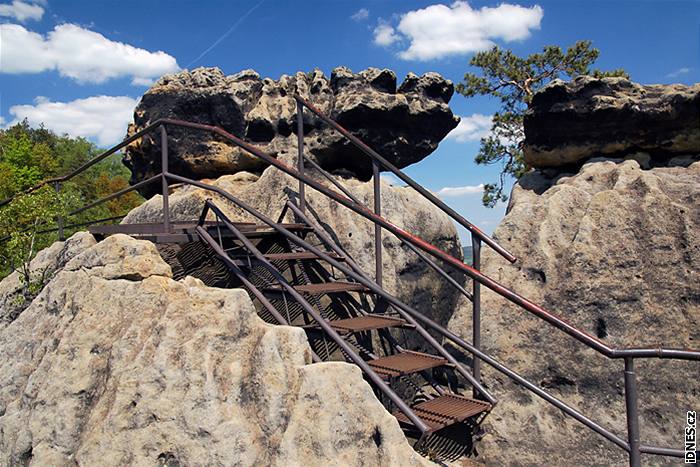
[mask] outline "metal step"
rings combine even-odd
[[[487,412],[491,409],[491,405],[486,402],[452,394],[444,394],[434,399],[418,403],[411,407],[415,413],[429,428],[429,432],[433,432],[454,424],[462,422],[471,417]],[[393,414],[402,425],[407,426],[413,426],[409,419],[401,412],[397,411]]]
[[[337,331],[342,332],[358,332],[395,327],[414,327],[402,319],[371,314],[357,317],[338,320],[328,321],[328,324]]]
[[[377,374],[386,379],[398,377],[445,365],[448,365],[448,361],[443,358],[419,352],[405,350],[400,353],[372,360],[367,362]]]
[[[351,282],[337,281],[335,282],[309,284],[305,284],[294,286],[294,289],[301,293],[313,295],[319,295],[335,293],[354,292],[369,292],[370,290],[362,284]],[[272,286],[264,289],[265,292],[275,292],[280,293],[285,290],[280,286]]]
[[[264,254],[265,258],[271,261],[282,260],[322,260],[319,256],[312,252],[305,251],[301,252],[290,252],[280,253]],[[337,261],[344,261],[344,258],[341,256],[331,252],[324,252],[329,256]]]

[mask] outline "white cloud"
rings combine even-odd
[[[155,79],[151,78],[146,78],[134,77],[132,80],[131,84],[137,86],[151,86],[155,83]]]
[[[435,4],[422,9],[411,11],[401,16],[399,23],[395,29],[389,25],[381,25],[375,30],[374,41],[380,45],[388,46],[403,38],[409,42],[408,48],[398,53],[399,57],[406,60],[418,60],[423,61],[457,55],[463,55],[488,49],[495,45],[494,40],[509,42],[528,38],[533,29],[539,29],[544,10],[538,5],[529,8],[516,5],[503,3],[495,7],[483,7],[475,10],[465,1],[456,1],[451,5]]]
[[[365,8],[361,8],[351,16],[351,19],[355,21],[361,21],[366,20],[369,16],[369,10]]]
[[[28,20],[40,20],[44,13],[44,9],[42,6],[18,0],[13,0],[11,4],[0,4],[0,17],[8,17],[13,18],[20,22],[24,22]]]
[[[447,136],[447,138],[453,139],[458,142],[478,141],[482,138],[486,137],[490,132],[492,124],[492,117],[485,115],[476,113],[469,116],[462,116],[458,125]]]
[[[668,74],[667,77],[672,78],[676,78],[682,75],[687,74],[691,71],[691,68],[687,67],[683,67],[673,72]]]
[[[374,43],[381,46],[388,46],[400,40],[400,37],[395,32],[394,28],[388,24],[382,23],[377,26],[374,30]]]
[[[479,194],[483,193],[484,184],[480,184],[475,186],[449,187],[445,187],[437,191],[437,195],[445,197],[457,197],[472,194]]]
[[[58,25],[45,37],[15,24],[0,24],[0,72],[12,74],[35,73],[51,70],[56,70],[63,76],[72,78],[79,82],[101,83],[109,79],[131,76],[133,84],[139,85],[168,73],[180,70],[175,58],[161,51],[152,52],[119,42],[112,41],[100,34],[73,24]]]
[[[134,109],[138,101],[128,96],[107,96],[101,95],[67,102],[53,102],[43,97],[36,97],[34,105],[17,105],[10,107],[9,111],[15,119],[11,125],[16,123],[26,118],[31,126],[38,126],[43,123],[48,128],[59,134],[66,133],[75,137],[84,137],[92,140],[101,146],[110,146],[116,144],[124,138],[128,124],[132,119]]]

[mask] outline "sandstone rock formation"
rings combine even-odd
[[[310,350],[302,329],[268,325],[258,318],[245,291],[209,288],[191,277],[176,282],[153,244],[117,234],[82,251],[60,268],[36,299],[0,333],[0,465],[427,465],[408,445],[395,419],[382,408],[357,368],[343,363],[310,364]],[[84,236],[67,242],[90,243]]]
[[[385,232],[382,239],[383,253],[384,288],[405,302],[432,316],[445,326],[455,308],[459,294],[392,235]],[[447,216],[410,188],[393,186],[381,180],[382,214],[398,226],[416,234],[455,256],[461,257],[462,251],[455,226]],[[367,274],[374,276],[374,252],[374,224],[312,189],[307,189],[308,212],[355,260]],[[271,166],[260,177],[244,172],[218,178],[209,182],[225,190],[273,219],[277,219],[286,201],[297,200],[298,182]],[[169,198],[171,219],[184,221],[198,219],[206,199],[211,198],[234,221],[260,222],[236,206],[210,192],[189,186],[175,188]],[[124,219],[124,223],[162,222],[162,207],[160,194],[135,209]],[[359,181],[353,178],[340,178],[341,182],[364,204],[371,206],[373,201],[372,183]],[[463,285],[465,276],[455,273],[454,278]],[[286,220],[293,221],[290,215]]]
[[[342,67],[333,70],[329,80],[320,70],[283,76],[278,80],[262,79],[255,71],[247,70],[226,77],[218,68],[201,68],[163,77],[143,96],[135,111],[134,122],[129,129],[129,136],[159,118],[168,117],[219,126],[276,157],[289,157],[297,154],[296,119],[296,102],[292,96],[296,93],[307,99],[400,168],[425,158],[459,121],[447,105],[453,93],[453,84],[434,72],[419,77],[410,73],[399,87],[393,71],[370,68],[356,74]],[[195,178],[212,178],[241,171],[260,172],[266,164],[207,132],[170,127],[168,136],[172,172]],[[372,175],[371,161],[338,133],[328,127],[307,111],[304,116],[306,153],[328,170],[344,169],[365,180]],[[125,162],[132,172],[132,184],[160,172],[160,144],[158,135],[148,135],[134,142],[127,150]],[[156,187],[144,189],[143,193],[150,195],[157,192]]]
[[[530,166],[539,168],[572,165],[580,166],[586,159],[597,156],[618,157],[642,151],[650,155],[656,165],[665,165],[665,161],[676,156],[700,154],[700,83],[692,86],[678,85],[641,85],[622,78],[595,78],[583,76],[569,82],[555,81],[534,96],[530,111],[525,118],[526,133],[525,158]]]
[[[39,252],[30,264],[30,274],[33,281],[42,282],[48,282],[54,274],[76,255],[95,244],[95,240],[89,233],[81,232],[62,242],[56,242],[49,247]],[[23,283],[18,272],[16,270],[0,282],[0,331],[10,323],[30,304],[33,297],[23,295]]]
[[[522,178],[514,187],[506,217],[495,231],[495,237],[520,259],[512,266],[486,248],[483,255],[484,273],[565,318],[574,325],[618,348],[658,346],[700,349],[700,150],[694,144],[700,134],[697,119],[697,88],[651,86],[644,87],[621,80],[596,80],[581,78],[569,84],[556,83],[534,98],[534,112],[525,122],[530,161],[547,166],[578,161],[583,167],[535,170]],[[487,352],[626,439],[623,361],[609,360],[488,290],[483,292],[482,341]],[[500,402],[485,424],[487,434],[480,444],[481,459],[488,465],[626,465],[625,452],[487,367],[484,378]],[[680,430],[686,411],[700,400],[697,362],[649,360],[637,360],[642,443],[682,449]],[[466,307],[453,316],[449,328],[471,337],[471,313]],[[647,151],[615,159],[595,158],[608,150]],[[643,465],[674,465],[669,458],[644,455]],[[662,162],[653,159],[660,154],[684,154],[695,146],[695,153]]]

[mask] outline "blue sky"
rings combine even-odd
[[[436,71],[456,82],[460,80],[474,51],[494,43],[526,55],[552,43],[565,46],[587,38],[602,52],[597,68],[625,68],[636,82],[647,83],[700,82],[700,1],[543,1],[471,2],[318,0],[300,1],[134,1],[0,0],[0,123],[6,125],[26,115],[33,124],[42,121],[53,130],[86,136],[104,147],[120,140],[136,100],[160,74],[183,68],[218,65],[227,75],[249,67],[270,78],[316,67],[329,74],[333,67],[343,65],[357,71],[370,66],[393,69],[401,79],[406,73]],[[477,185],[494,180],[499,168],[476,166],[473,162],[479,139],[498,103],[488,98],[466,99],[456,94],[450,105],[455,113],[466,118],[460,132],[445,140],[434,154],[406,171],[428,188],[437,192],[449,186],[463,189],[442,191],[444,200],[490,233],[503,215],[505,206],[489,209],[481,207]],[[449,33],[453,40],[440,39],[439,33]]]

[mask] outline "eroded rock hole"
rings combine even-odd
[[[180,467],[180,462],[174,454],[170,452],[163,452],[165,453],[160,453],[157,459],[158,461],[158,465],[161,465],[169,467]]]
[[[275,137],[275,129],[270,122],[263,120],[254,120],[249,122],[246,132],[246,138],[254,142],[269,142]]]
[[[543,270],[535,268],[527,268],[526,271],[530,277],[534,278],[544,284],[547,281],[545,272]]]

